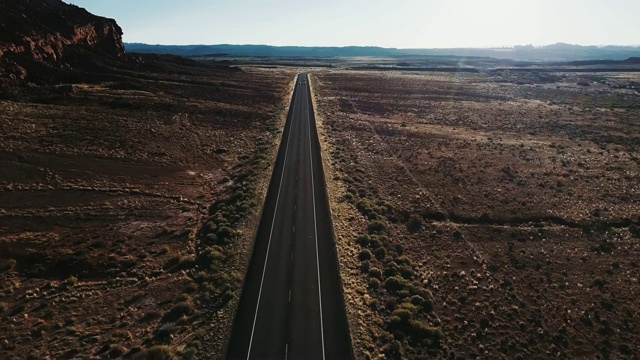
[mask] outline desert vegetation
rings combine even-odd
[[[287,71],[231,68],[167,56],[129,55],[117,69],[94,74],[82,73],[83,82],[59,85],[45,82],[3,87],[0,103],[0,315],[0,359],[82,357],[159,359],[177,357],[192,358],[202,354],[223,354],[243,274],[250,253],[253,234],[285,112],[293,75]]]
[[[430,356],[453,358],[534,358],[567,357],[633,358],[638,355],[640,319],[638,283],[640,171],[640,98],[637,73],[520,73],[505,71],[448,74],[397,72],[320,71],[312,78],[323,141],[348,309],[357,357],[416,358]]]

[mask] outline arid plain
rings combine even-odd
[[[77,356],[128,357],[191,356],[197,352],[219,354],[224,351],[251,248],[253,233],[284,118],[294,73],[277,70],[247,70],[203,64],[175,56],[130,56],[121,69],[84,84],[14,88],[20,101],[0,99],[0,311],[3,319],[0,323],[0,357],[4,359],[23,358],[73,358]]]
[[[276,333],[265,320],[263,344],[278,354],[323,354],[332,346],[359,359],[573,358],[632,359],[640,356],[639,244],[640,232],[640,47],[585,47],[560,43],[538,48],[532,46],[498,50],[462,49],[463,55],[368,47],[320,48],[252,46],[136,46],[140,49],[195,57],[135,53],[136,44],[124,44],[118,23],[60,0],[0,1],[0,359],[73,359],[77,358],[188,359],[226,358],[245,279],[250,263],[262,271],[255,311],[249,301],[249,326],[239,327],[253,338],[267,262],[256,264],[262,208],[277,188],[266,249],[269,253],[282,183],[297,184],[283,189],[283,199],[302,199],[287,208],[279,230],[302,235],[275,236],[281,250],[268,286],[278,289],[268,310],[282,322]],[[320,170],[315,139],[307,129],[310,168],[284,177],[288,145],[278,147],[287,120],[313,128],[316,117],[325,172]],[[344,324],[341,282],[351,338],[335,330],[325,339],[322,293],[335,306],[330,319]],[[296,97],[302,106],[288,115],[297,74],[311,74],[298,88],[312,91],[315,118],[305,97]],[[287,250],[298,244],[297,261],[295,286],[287,288]],[[337,275],[330,224],[318,231],[316,212],[334,222],[341,277]],[[305,127],[288,127],[303,130],[292,137],[298,156],[289,158],[292,169],[306,169],[306,160],[298,161]],[[315,206],[326,175],[331,208]],[[291,222],[310,228],[312,206],[315,242]],[[290,336],[292,319],[309,333],[297,330],[298,342]],[[329,276],[334,292],[321,288],[321,277]],[[312,321],[298,315],[306,312],[320,315]],[[249,339],[246,356],[262,356],[253,350]]]
[[[313,69],[311,79],[334,220],[352,338],[357,358],[485,357],[496,358],[594,357],[631,358],[638,352],[638,275],[640,136],[637,73],[516,73],[509,71],[469,73],[395,72]],[[146,57],[128,60],[136,70],[125,70],[113,79],[81,85],[28,89],[26,101],[2,101],[2,215],[2,275],[3,353],[10,358],[28,351],[32,356],[147,355],[150,349],[168,354],[224,353],[261,206],[296,71],[246,67],[242,70],[164,57]]]
[[[422,358],[432,356],[448,358],[631,358],[638,355],[640,250],[640,75],[634,73],[511,72],[451,73],[324,71],[316,72],[312,78],[331,196],[354,347],[358,357]]]

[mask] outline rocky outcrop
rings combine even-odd
[[[43,66],[54,68],[63,68],[83,61],[78,57],[95,56],[118,58],[124,56],[124,46],[122,42],[122,30],[113,19],[96,16],[77,6],[67,4],[59,0],[0,0],[0,78],[22,79],[28,77],[30,68],[42,69]]]

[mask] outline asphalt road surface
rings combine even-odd
[[[319,141],[312,108],[307,74],[300,74],[298,78],[268,192],[243,291],[237,312],[227,355],[231,359],[353,359],[340,279],[331,218],[322,166]]]

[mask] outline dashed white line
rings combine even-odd
[[[317,273],[318,285],[319,306],[320,314],[321,335],[322,349],[322,356],[323,360],[325,359],[324,331],[323,326],[322,302],[321,291],[319,261],[318,247],[317,226],[316,212],[315,197],[315,190],[313,176],[313,162],[312,158],[311,135],[311,125],[310,120],[309,113],[311,109],[309,102],[308,96],[306,96],[306,101],[308,105],[307,118],[308,130],[309,150],[311,170],[312,200],[313,200],[314,227],[316,254]]]
[[[290,122],[289,127],[289,132],[287,136],[287,144],[286,146],[282,172],[278,191],[270,233],[268,244],[263,271],[254,318],[248,350],[247,359],[249,359],[251,351],[252,345],[256,324],[262,291],[269,253],[273,232],[281,190],[286,166],[286,162],[290,140],[291,134],[291,129],[292,125]],[[295,92],[292,100],[293,106],[291,113],[291,119],[293,119],[295,112],[295,107],[296,103],[295,98],[296,93]],[[287,346],[287,352],[288,350],[288,344]]]

